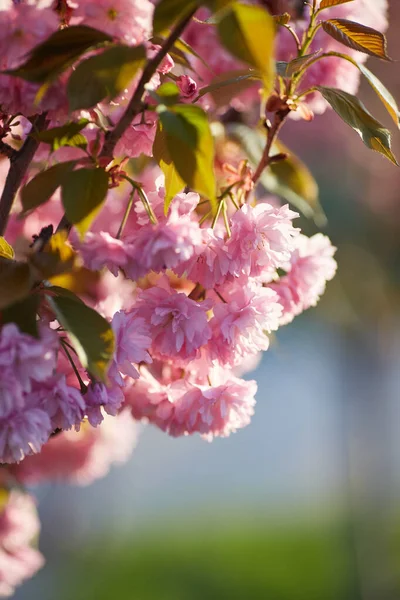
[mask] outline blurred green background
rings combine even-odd
[[[311,167],[321,188],[321,202],[330,222],[326,231],[338,248],[339,271],[318,308],[284,329],[254,375],[259,383],[257,411],[251,426],[226,440],[218,440],[210,445],[198,439],[173,440],[152,429],[145,429],[130,463],[88,488],[76,489],[65,486],[49,486],[37,490],[43,527],[40,545],[48,566],[16,593],[16,600],[194,600],[207,599],[259,600],[396,600],[400,599],[400,321],[399,298],[400,266],[400,171],[364,147],[358,137],[331,112],[311,123],[288,123],[283,139]],[[400,74],[398,63],[370,62],[370,66],[400,100]],[[400,2],[391,0],[390,53],[395,58],[400,58]],[[389,126],[391,122],[366,83],[360,94],[372,113]],[[400,156],[399,134],[395,134],[394,151]],[[311,222],[302,223],[309,234],[317,230]]]

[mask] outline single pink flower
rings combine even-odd
[[[142,362],[149,363],[153,362],[149,354],[148,350],[152,342],[150,323],[140,315],[123,311],[118,311],[114,316],[111,323],[114,333],[116,342],[116,346],[114,358],[109,370],[109,377],[118,385],[123,385],[124,381],[122,375],[126,375],[135,379],[139,377],[139,373],[137,369],[137,365]]]

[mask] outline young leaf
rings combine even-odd
[[[106,383],[107,369],[113,357],[115,345],[114,335],[110,324],[97,312],[83,303],[65,296],[58,295],[53,297],[48,297],[48,302],[53,309],[60,324],[66,330],[77,353],[82,366],[98,379]]]
[[[24,299],[29,293],[33,284],[33,278],[31,272],[30,266],[26,263],[0,258],[0,310],[1,310],[16,302]]]
[[[281,76],[281,77],[290,78],[297,72],[307,65],[308,62],[319,54],[320,54],[321,50],[312,53],[295,59],[289,62],[279,61],[276,62],[276,68],[277,74]]]
[[[346,92],[337,89],[318,86],[317,88],[331,106],[344,121],[358,133],[366,146],[386,156],[390,161],[399,166],[395,157],[391,149],[391,133],[379,123],[368,111],[361,101],[356,97]]]
[[[319,10],[321,10],[335,6],[342,4],[347,3],[355,0],[322,0],[320,4]]]
[[[175,22],[182,19],[192,11],[198,4],[196,0],[160,0],[156,6],[154,11],[153,22],[153,31],[154,35],[162,33],[170,27]]]
[[[385,36],[380,32],[374,29],[346,19],[331,19],[322,23],[323,30],[333,38],[346,46],[353,49],[367,54],[376,57],[386,60],[391,60],[387,53],[387,44]]]
[[[74,168],[76,161],[69,161],[57,164],[44,171],[40,172],[23,187],[21,191],[21,202],[24,213],[37,207],[48,201],[62,183],[64,179]]]
[[[262,75],[265,90],[268,94],[273,86],[275,72],[274,55],[274,43],[276,28],[274,19],[267,11],[260,7],[234,3],[228,10],[224,11],[222,17],[219,21],[218,26],[219,35],[223,44],[234,56],[256,68]]]
[[[39,83],[43,83],[53,79],[72,64],[77,59],[83,54],[90,49],[105,43],[112,41],[112,37],[105,33],[84,25],[77,25],[68,27],[57,31],[42,43],[35,47],[30,53],[26,62],[14,70],[5,71],[7,74],[20,77],[28,81]]]
[[[9,323],[15,323],[21,331],[35,337],[38,337],[37,314],[39,303],[39,295],[30,293],[26,298],[11,305],[4,309],[1,314],[1,320],[2,324]]]
[[[146,52],[143,45],[132,47],[119,45],[106,49],[100,54],[92,56],[79,64],[73,72],[67,84],[67,92],[70,110],[86,109],[91,108],[106,98],[111,100],[125,89],[138,70],[143,64],[146,58]]]
[[[161,123],[159,121],[157,128],[156,134],[153,146],[153,155],[160,167],[165,177],[165,190],[164,213],[167,214],[171,201],[178,193],[182,191],[185,186],[185,182],[179,175],[172,160],[167,148],[165,136]]]
[[[165,146],[179,176],[188,186],[215,203],[216,193],[216,183],[214,171],[214,144],[206,113],[200,107],[189,105],[176,105],[168,108],[159,106],[160,120],[165,138]]]
[[[204,87],[199,90],[199,97],[203,97],[205,94],[209,93],[212,97],[215,103],[216,107],[222,106],[226,106],[232,98],[237,96],[243,91],[258,82],[260,82],[260,77],[253,71],[241,69],[241,70],[226,72],[223,74],[215,77],[210,84]]]
[[[393,96],[380,80],[366,67],[358,62],[357,65],[362,74],[364,75],[369,83],[375,91],[385,106],[397,127],[400,127],[399,114],[399,109],[395,99]]]
[[[4,237],[0,236],[0,256],[1,258],[12,259],[14,258],[14,251],[11,245],[6,241]]]
[[[101,208],[107,194],[108,186],[108,176],[104,169],[98,168],[81,168],[71,173],[69,177],[64,180],[62,187],[62,201],[65,211],[67,219],[75,225],[81,237],[83,237]]]
[[[86,148],[87,142],[85,136],[80,133],[90,121],[87,119],[81,119],[77,122],[71,122],[64,125],[40,132],[33,132],[29,135],[38,141],[52,145],[51,146],[53,151],[65,146]]]

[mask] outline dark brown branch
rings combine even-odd
[[[3,235],[6,228],[11,209],[18,190],[27,171],[40,142],[29,136],[21,148],[10,156],[10,168],[6,179],[4,188],[0,200],[0,235]],[[42,131],[46,129],[49,123],[46,113],[44,113],[35,117],[32,122],[33,128],[38,131]]]
[[[195,13],[197,9],[194,9],[175,27],[158,52],[147,64],[143,72],[133,96],[123,115],[114,128],[107,133],[101,156],[112,157],[117,143],[134,119],[143,109],[142,99],[145,93],[145,86],[156,72],[157,68],[182,34],[188,24]]]

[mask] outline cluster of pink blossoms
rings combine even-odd
[[[5,473],[21,486],[59,480],[84,485],[106,474],[113,463],[125,462],[136,444],[138,421],[149,423],[175,437],[198,434],[206,440],[227,436],[248,424],[255,410],[257,383],[241,377],[255,366],[261,353],[269,348],[271,334],[317,303],[336,271],[335,248],[323,233],[306,238],[294,224],[298,215],[273,197],[260,202],[251,180],[251,168],[247,174],[250,185],[231,199],[222,192],[232,182],[219,176],[218,184],[224,205],[217,219],[207,218],[204,200],[195,192],[177,194],[164,214],[165,180],[151,160],[158,116],[151,105],[151,93],[170,78],[178,85],[180,104],[196,100],[199,90],[217,77],[245,66],[220,46],[215,25],[200,21],[209,15],[201,8],[183,36],[196,52],[187,55],[191,68],[179,65],[167,54],[146,86],[145,109],[135,117],[116,144],[115,155],[143,193],[134,195],[133,207],[121,228],[132,189],[125,179],[110,187],[104,205],[82,241],[73,229],[69,240],[85,267],[101,274],[92,294],[82,298],[108,320],[114,332],[116,347],[104,384],[79,364],[66,335],[44,301],[38,308],[39,337],[31,337],[12,323],[0,324],[0,459]],[[51,128],[85,116],[90,122],[83,132],[88,140],[88,153],[98,159],[104,140],[103,121],[112,127],[123,114],[137,86],[140,72],[117,98],[97,104],[96,109],[69,114],[66,89],[70,69],[36,101],[39,85],[3,73],[22,64],[31,50],[62,27],[81,24],[106,32],[116,41],[133,46],[144,43],[149,59],[160,49],[152,38],[152,19],[155,3],[148,0],[0,0],[0,120],[9,124],[0,137],[11,143],[29,135],[31,124],[27,117],[46,110]],[[10,594],[15,586],[39,568],[43,558],[30,544],[39,531],[32,499],[13,490],[0,507],[0,596]],[[55,229],[64,213],[58,190],[49,201],[21,220],[12,214],[4,237],[16,250],[51,223]],[[360,72],[352,65],[331,56],[310,66],[301,84],[306,88],[318,84],[356,92]],[[326,10],[326,16],[350,19],[382,30],[386,29],[387,0],[357,0]],[[86,166],[80,148],[62,148],[50,153],[48,144],[40,144],[26,182],[40,165],[77,159]],[[282,28],[277,37],[277,59],[288,61],[297,56],[293,38]],[[229,102],[238,111],[259,102],[258,84],[251,81],[251,87]],[[320,29],[308,51],[343,51],[343,47]],[[230,106],[217,106],[209,93],[198,101],[215,117]],[[316,113],[325,111],[326,101],[311,94],[306,103]],[[306,26],[305,18],[290,21],[300,37]],[[362,62],[366,56],[349,50],[349,54]],[[125,167],[126,160],[140,157],[139,161]],[[145,168],[138,167],[144,155]]]

